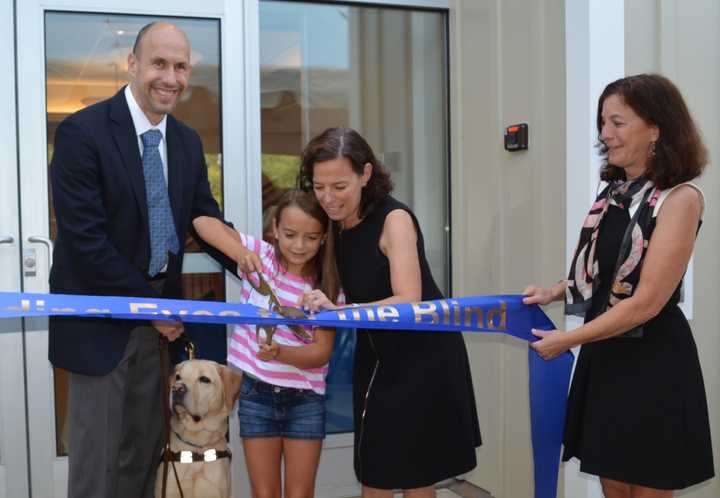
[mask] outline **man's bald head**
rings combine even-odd
[[[162,21],[154,21],[148,24],[147,24],[141,28],[136,37],[132,50],[132,54],[139,58],[145,40],[152,31],[159,30],[171,30],[175,31],[184,38],[185,42],[187,43],[188,53],[190,49],[190,44],[186,34],[182,29],[173,24]]]

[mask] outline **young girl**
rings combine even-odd
[[[234,327],[228,353],[228,363],[244,371],[238,410],[241,436],[254,497],[281,496],[281,461],[284,457],[284,496],[313,496],[322,442],[325,436],[325,378],[334,339],[334,330],[304,327],[310,339],[303,340],[287,327],[278,325],[269,345],[263,330],[258,334],[255,326],[242,324]],[[274,244],[243,234],[238,234],[222,224],[198,218],[195,228],[203,238],[238,262],[239,270],[247,274],[242,284],[242,298],[246,302],[268,308],[270,299],[261,293],[262,287],[258,274],[267,282],[282,306],[296,306],[305,293],[319,288],[333,300],[342,300],[328,217],[312,195],[299,190],[289,190],[282,196],[275,210],[273,228]]]

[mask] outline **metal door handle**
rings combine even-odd
[[[11,236],[3,236],[5,237],[0,237],[0,244],[9,244],[13,242],[14,240],[15,239]]]
[[[53,259],[53,241],[49,238],[41,236],[32,236],[28,238],[29,242],[42,244],[46,246],[48,251],[48,269],[52,267]]]

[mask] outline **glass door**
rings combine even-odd
[[[0,5],[0,58],[6,62],[5,76],[0,79],[0,125],[0,150],[4,152],[0,164],[0,269],[0,292],[17,292],[21,291],[20,266],[20,236],[18,212],[15,83],[14,53],[13,0],[1,0]],[[25,371],[23,359],[23,344],[22,323],[20,319],[0,320],[0,496],[24,498],[29,496],[27,453],[27,429],[25,415]]]
[[[262,205],[268,233],[274,204],[283,191],[294,186],[302,148],[313,137],[329,127],[353,127],[364,136],[391,172],[395,185],[394,196],[411,207],[418,216],[425,240],[427,257],[436,280],[443,291],[449,290],[448,128],[447,111],[446,10],[427,10],[375,5],[265,0],[259,6],[259,39],[262,176]],[[351,330],[338,330],[327,382],[327,433],[318,473],[317,492],[318,497],[357,496],[361,493],[353,472],[352,364],[355,333]],[[410,4],[414,2],[387,2]]]
[[[190,39],[195,66],[188,91],[174,114],[199,132],[205,150],[213,191],[227,218],[241,230],[260,236],[264,215],[280,192],[293,184],[300,150],[310,137],[329,126],[352,126],[364,134],[394,175],[397,197],[411,206],[420,219],[433,272],[442,288],[449,289],[448,219],[447,12],[373,6],[278,1],[184,0],[54,0],[0,0],[1,55],[17,63],[17,81],[0,79],[0,94],[9,119],[0,120],[0,150],[7,151],[0,173],[0,264],[15,271],[0,273],[1,289],[47,293],[55,226],[48,175],[56,126],[69,114],[115,94],[127,81],[126,58],[139,28],[152,20],[167,19],[183,27]],[[47,319],[4,322],[0,339],[0,496],[35,497],[65,497],[67,487],[67,387],[67,374],[49,365]],[[329,435],[325,443],[317,483],[317,496],[357,496],[360,490],[353,473],[350,398],[351,332],[342,334],[330,380]],[[188,240],[183,279],[187,298],[239,301],[238,279],[225,275]],[[236,414],[230,418],[233,497],[249,496],[249,484],[238,434]],[[201,356],[224,360],[225,329],[198,332]],[[13,3],[16,29],[13,39]]]
[[[191,60],[194,67],[188,87],[173,115],[199,132],[203,144],[212,191],[227,217],[240,229],[248,230],[252,201],[260,198],[246,188],[245,129],[248,122],[240,112],[222,112],[225,102],[243,102],[243,50],[235,51],[232,63],[223,64],[226,33],[241,31],[231,19],[242,20],[242,15],[228,16],[223,0],[210,0],[199,4],[188,0],[154,1],[150,10],[146,1],[125,1],[103,0],[84,2],[81,7],[69,1],[38,1],[18,2],[17,23],[17,47],[23,47],[18,56],[18,96],[20,168],[20,216],[24,233],[23,246],[37,254],[34,272],[24,271],[23,284],[27,292],[47,292],[49,271],[56,228],[48,177],[56,126],[70,114],[114,95],[128,83],[127,56],[141,27],[157,19],[173,22],[185,31],[192,47]],[[68,373],[48,364],[47,319],[26,320],[25,337],[25,363],[28,374],[27,402],[32,495],[42,497],[65,497],[67,488],[67,453],[72,452],[67,439]],[[237,297],[237,282],[200,251],[189,236],[184,242],[186,254],[183,270],[184,298],[225,301]],[[198,346],[200,357],[225,362],[226,327],[200,327],[189,325],[186,329]],[[247,485],[240,453],[235,487],[239,497]]]

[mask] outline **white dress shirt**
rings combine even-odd
[[[149,120],[138,104],[133,95],[129,84],[125,89],[125,95],[137,136],[138,146],[142,158],[144,147],[140,136],[151,129],[156,129],[161,132],[162,136],[161,140],[158,146],[163,168],[164,175],[166,186],[168,181],[167,151],[166,132],[166,128],[167,116],[165,115],[157,125],[153,125]]]
[[[156,125],[152,125],[147,117],[138,104],[133,95],[129,84],[125,89],[125,95],[137,137],[140,156],[142,158],[144,147],[142,141],[141,135],[151,129],[156,129],[161,132],[162,137],[158,147],[163,167],[164,178],[167,186],[168,182],[167,150],[166,133],[166,129],[167,115],[163,116],[162,120]],[[164,272],[167,270],[167,264],[159,271]]]

